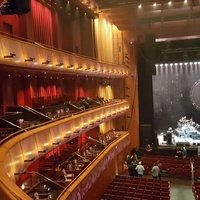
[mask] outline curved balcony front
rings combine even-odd
[[[6,141],[1,145],[0,152],[1,157],[0,162],[0,169],[1,193],[7,197],[5,198],[16,199],[20,198],[23,199],[31,199],[28,195],[21,190],[15,183],[17,180],[18,175],[24,172],[29,165],[41,157],[41,152],[47,152],[55,148],[55,145],[61,145],[66,142],[91,129],[106,121],[117,117],[124,114],[128,110],[129,106],[128,102],[124,100],[119,100],[111,104],[98,108],[91,110],[66,118],[59,120],[54,121],[51,123],[45,124],[41,126],[24,132],[20,134],[16,133],[15,132],[15,136]],[[128,145],[127,142],[124,147]],[[113,146],[109,151],[115,147]],[[97,164],[95,160],[95,167]],[[116,141],[120,141],[120,139]],[[65,192],[63,195],[65,196]]]
[[[47,47],[35,42],[20,40],[13,37],[12,38],[1,34],[0,43],[0,64],[4,65],[8,65],[18,67],[22,69],[27,68],[25,69],[37,70],[41,70],[54,71],[73,75],[101,77],[116,78],[122,78],[128,76],[128,71],[127,66],[108,63],[104,63],[88,57],[81,56],[76,54],[55,49]]]

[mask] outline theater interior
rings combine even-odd
[[[196,200],[200,199],[200,54],[200,0],[194,0],[74,0],[0,0],[0,200],[152,200]],[[145,169],[142,178],[131,174],[127,162],[127,155],[135,156],[133,162],[137,165],[141,162]],[[156,162],[160,169],[161,180],[152,178],[152,168]]]

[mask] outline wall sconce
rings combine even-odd
[[[32,57],[27,58],[29,59],[25,59],[25,62],[32,61],[36,59]]]
[[[38,153],[46,153],[47,151],[47,149],[43,149],[45,150],[39,150]]]
[[[63,66],[63,63],[61,62],[55,65],[57,66],[60,67],[58,66]]]
[[[4,56],[4,58],[12,58],[16,56],[17,55],[13,53],[9,53],[11,54],[9,55]]]
[[[90,120],[90,125],[94,125],[94,120],[92,120],[94,119]]]
[[[84,70],[87,71],[88,71],[92,68],[89,67]]]
[[[52,145],[59,145],[60,143],[60,141],[56,142],[53,142]]]
[[[75,66],[74,65],[71,65],[67,66],[67,68],[71,69]]]
[[[41,63],[43,64],[50,64],[51,61],[47,60],[44,62]]]
[[[35,158],[36,157],[33,157],[29,159],[25,159],[24,162],[33,162]]]
[[[101,119],[99,118],[95,121],[98,123],[102,122],[101,121]]]
[[[76,69],[79,70],[83,68],[84,67],[80,66]]]
[[[72,136],[69,135],[64,136],[65,139],[68,139]]]
[[[19,172],[15,172],[14,175],[21,175],[26,173],[26,172],[25,168],[21,169],[20,168]]]
[[[85,129],[89,126],[88,125],[85,121],[83,124],[83,129]]]

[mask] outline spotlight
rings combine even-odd
[[[139,4],[138,7],[140,10],[142,8],[142,4]]]
[[[153,7],[156,7],[157,5],[156,1],[153,5]]]
[[[184,0],[184,4],[187,4],[189,2],[186,0]]]

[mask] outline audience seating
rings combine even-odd
[[[163,171],[165,170],[169,176],[178,178],[182,178],[191,179],[191,166],[190,159],[188,158],[179,158],[168,156],[149,155],[144,155],[141,159],[141,161],[145,169],[145,173],[147,174],[150,172],[153,165],[155,163],[159,160],[159,161],[162,165],[161,170]]]
[[[192,190],[194,194],[194,196],[196,200],[200,200],[200,182],[194,182],[192,186]]]
[[[193,164],[194,176],[195,181],[196,180],[200,178],[200,156],[197,155],[193,157]]]
[[[168,181],[152,179],[133,177],[127,176],[117,175],[113,180],[112,182],[104,192],[105,193],[101,196],[101,200],[170,200],[170,186]]]

